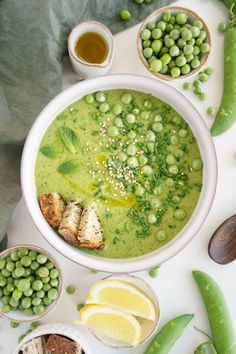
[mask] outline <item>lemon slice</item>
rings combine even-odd
[[[91,288],[89,292],[88,296],[86,300],[86,304],[101,304],[110,306],[117,309],[120,309],[136,316],[155,321],[157,316],[157,312],[153,303],[149,297],[138,288],[128,282],[122,280],[112,279],[104,279],[106,280],[97,281]]]
[[[108,338],[119,341],[128,345],[136,346],[140,343],[141,339],[141,327],[139,323],[135,317],[122,311],[102,305],[85,305],[80,311],[80,316],[81,320],[80,323],[86,325],[97,333]]]

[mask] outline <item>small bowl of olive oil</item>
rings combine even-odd
[[[85,21],[87,22],[82,22],[72,29],[68,38],[68,51],[72,67],[76,73],[81,78],[88,78],[103,75],[109,72],[112,63],[113,55],[113,37],[109,29],[101,23],[94,21]]]

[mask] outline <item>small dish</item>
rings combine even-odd
[[[93,21],[86,21],[80,23],[73,28],[69,35],[68,40],[68,50],[71,63],[73,69],[78,76],[83,79],[104,75],[108,73],[111,67],[114,51],[113,38],[112,34],[108,28],[103,24],[99,22]],[[106,42],[108,51],[105,60],[101,63],[90,63],[85,61],[81,59],[76,55],[75,48],[77,42],[81,35],[89,32],[93,32],[103,37]]]
[[[22,311],[18,310],[13,310],[8,313],[4,313],[1,309],[1,306],[0,309],[0,317],[3,317],[11,321],[18,322],[28,323],[33,321],[37,321],[49,314],[56,306],[61,298],[63,286],[63,280],[62,271],[59,264],[53,256],[48,252],[40,247],[27,244],[24,244],[16,246],[10,247],[6,249],[0,253],[0,258],[4,258],[8,256],[11,252],[21,250],[19,249],[25,248],[41,253],[42,253],[47,256],[48,259],[53,263],[59,274],[58,277],[59,282],[58,289],[58,296],[50,305],[46,306],[45,311],[41,314],[37,314],[30,316],[25,315]],[[0,298],[0,305],[2,305],[2,301]]]
[[[185,79],[196,74],[197,73],[202,70],[203,67],[207,62],[210,52],[201,55],[200,62],[201,62],[200,66],[186,74],[175,77],[167,74],[162,74],[158,72],[154,72],[149,70],[149,64],[146,58],[144,57],[142,47],[142,41],[140,36],[142,31],[144,30],[149,22],[155,22],[160,19],[165,12],[169,12],[174,15],[180,12],[186,13],[191,21],[198,20],[202,22],[204,31],[207,33],[207,42],[211,47],[211,38],[209,30],[206,24],[202,18],[196,13],[190,9],[182,7],[176,6],[167,6],[156,10],[147,17],[142,24],[138,32],[137,39],[137,48],[140,59],[142,63],[149,72],[156,77],[163,80],[167,81]]]
[[[138,318],[142,328],[142,337],[141,341],[139,345],[144,343],[150,338],[157,328],[160,321],[160,308],[157,296],[151,288],[148,283],[141,278],[130,274],[113,274],[103,279],[116,279],[126,281],[140,289],[151,299],[154,305],[157,314],[156,321],[147,320],[147,319]],[[92,334],[104,345],[112,349],[134,348],[132,346],[128,346],[122,343],[103,336],[96,332],[89,329]]]
[[[46,335],[54,334],[61,335],[70,339],[77,343],[82,347],[84,354],[92,354],[91,350],[90,350],[87,342],[80,332],[77,331],[73,326],[69,326],[65,324],[61,323],[48,323],[48,324],[40,326],[34,330],[22,340],[22,341],[16,348],[13,354],[19,354],[20,351],[23,345],[35,338]]]

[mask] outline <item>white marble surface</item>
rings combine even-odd
[[[136,274],[147,280],[159,296],[162,315],[161,324],[175,316],[184,313],[194,313],[195,317],[173,349],[170,354],[183,354],[192,353],[197,345],[207,339],[193,328],[194,325],[210,333],[206,314],[200,297],[191,275],[191,269],[201,269],[212,275],[220,284],[226,296],[234,323],[236,324],[236,311],[235,300],[236,296],[235,277],[236,264],[232,263],[226,266],[219,266],[210,260],[207,253],[207,247],[210,236],[220,222],[235,213],[236,190],[235,186],[236,176],[236,124],[232,129],[223,135],[214,139],[219,165],[218,185],[215,199],[207,220],[193,241],[180,253],[175,257],[161,266],[158,278],[154,279],[150,278],[146,272],[140,272]],[[77,291],[74,295],[70,296],[64,292],[61,302],[51,314],[41,322],[45,323],[57,321],[72,324],[77,317],[76,304],[83,302],[89,288],[96,279],[102,278],[105,274],[101,273],[94,274],[89,270],[74,264],[56,252],[43,238],[32,223],[23,201],[21,201],[15,211],[8,229],[9,239],[9,244],[13,245],[27,242],[42,246],[56,256],[62,266],[66,285],[72,283],[77,285]],[[226,17],[226,8],[217,0],[176,1],[176,4],[190,7],[201,15],[208,25],[211,32],[213,45],[208,64],[214,67],[214,74],[205,85],[205,90],[209,96],[206,103],[199,102],[192,92],[184,92],[203,116],[209,126],[212,120],[206,116],[205,111],[208,106],[218,107],[222,93],[223,67],[223,37],[216,33],[217,24]],[[111,73],[124,72],[150,76],[139,61],[136,50],[136,36],[139,25],[115,36],[115,55]],[[0,354],[11,354],[16,346],[18,336],[26,330],[28,326],[22,325],[16,329],[11,329],[7,320],[0,319]],[[91,345],[92,351],[97,354],[119,353],[128,354],[131,350],[112,350],[104,347],[91,336],[86,329],[82,328],[81,330]],[[66,61],[65,65],[64,88],[78,81]],[[141,346],[131,352],[138,354],[143,353],[145,346]],[[181,82],[172,85],[181,91]]]

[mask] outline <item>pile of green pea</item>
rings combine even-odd
[[[175,15],[174,15],[169,12],[164,12],[161,19],[156,22],[149,22],[146,26],[146,28],[142,30],[140,35],[142,43],[142,52],[149,65],[149,70],[153,72],[174,77],[178,77],[182,75],[186,75],[200,66],[202,56],[210,51],[210,44],[206,41],[208,40],[206,31],[203,28],[203,24],[200,20],[196,20],[192,23],[186,13],[181,12]]]
[[[26,316],[39,315],[43,314],[47,306],[57,299],[59,295],[58,289],[59,283],[59,273],[54,264],[50,261],[46,255],[23,247],[10,253],[6,258],[0,258],[0,298],[2,302],[2,312],[7,313],[13,310],[21,310]]]

